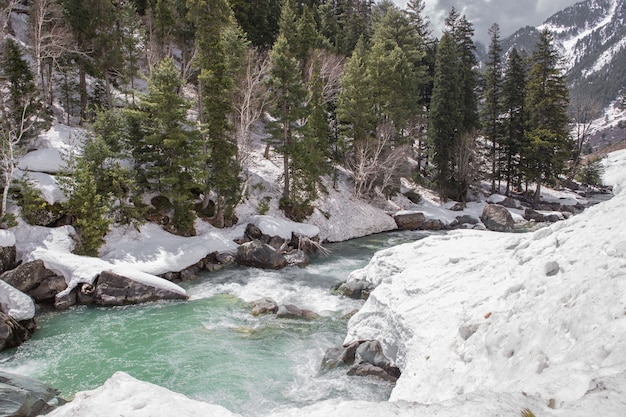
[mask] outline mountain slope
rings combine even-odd
[[[622,0],[585,0],[567,8],[551,16],[539,27],[524,27],[502,41],[503,51],[509,51],[512,47],[530,52],[534,49],[540,30],[547,29],[553,33],[558,47],[564,59],[564,66],[568,72],[572,101],[574,105],[591,100],[600,109],[605,108],[618,97],[626,85],[626,3]]]

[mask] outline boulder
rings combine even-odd
[[[503,206],[496,204],[487,204],[485,207],[481,216],[481,220],[488,230],[500,232],[513,232],[514,226],[514,221],[509,211]]]
[[[267,314],[276,314],[279,308],[275,300],[271,298],[266,297],[252,302],[252,310],[251,312],[253,316],[257,316]]]
[[[59,405],[65,404],[59,396],[59,391],[48,386],[36,380],[22,376],[0,371],[0,416],[11,416],[28,417],[46,414]]]
[[[259,240],[263,237],[263,233],[260,229],[260,228],[255,225],[251,223],[249,223],[246,227],[246,229],[244,233],[244,237],[248,240],[251,241],[255,240]]]
[[[295,266],[304,267],[310,264],[310,257],[303,250],[297,249],[283,254],[289,266]]]
[[[401,212],[393,216],[393,217],[399,230],[417,230],[422,228],[422,226],[426,219],[424,213],[420,212]]]
[[[456,216],[456,221],[460,224],[466,224],[475,225],[477,224],[481,221],[475,217],[468,214],[464,214],[466,215]]]
[[[116,306],[142,303],[161,300],[179,300],[188,298],[186,295],[161,288],[141,283],[120,275],[108,271],[104,271],[98,276],[95,294],[95,304],[102,306]]]
[[[560,215],[556,213],[545,214],[541,213],[529,208],[527,208],[524,213],[524,218],[529,221],[542,222],[556,222],[563,219]]]
[[[22,292],[27,293],[40,285],[45,279],[56,276],[56,274],[46,268],[42,260],[37,260],[20,265],[12,270],[6,272],[1,275],[0,278],[9,284]]]
[[[426,219],[423,223],[421,227],[422,230],[433,231],[443,230],[447,229],[445,224],[442,220],[438,219]]]
[[[27,292],[37,303],[54,302],[55,296],[67,288],[67,284],[65,278],[57,275],[53,275],[44,279],[36,288],[32,290]]]
[[[371,376],[382,379],[389,382],[396,382],[399,376],[395,376],[391,374],[382,368],[378,367],[367,362],[360,362],[357,364],[353,365],[347,374],[351,376],[363,376],[361,377]]]
[[[240,265],[265,269],[281,269],[287,266],[287,261],[285,257],[270,246],[259,240],[255,240],[251,242],[245,243],[239,246],[235,256],[235,262]]]
[[[55,298],[54,305],[55,309],[60,311],[64,311],[77,304],[78,300],[77,294],[78,292],[76,288],[68,293],[61,296],[57,295]]]
[[[395,382],[400,377],[401,373],[398,367],[391,362],[384,354],[381,344],[376,340],[361,341],[356,351],[356,357],[361,360],[350,370],[349,375],[370,375],[379,377],[389,381]],[[379,369],[384,371],[384,375],[380,373]]]
[[[13,246],[0,246],[0,274],[15,268],[17,266],[16,259],[16,248],[13,244]]]
[[[278,318],[297,319],[301,319],[312,320],[320,318],[316,313],[310,310],[305,309],[301,309],[295,305],[289,304],[282,305],[277,309],[276,315]]]
[[[18,346],[30,338],[30,332],[23,326],[13,318],[0,310],[0,351],[4,349]]]
[[[366,300],[375,287],[373,284],[366,281],[360,280],[354,280],[346,281],[333,288],[332,292],[339,295],[354,299],[361,299]]]
[[[353,365],[355,361],[356,351],[359,345],[359,341],[344,346],[336,347],[327,349],[321,364],[320,369],[323,371],[328,371],[340,367],[349,366]]]

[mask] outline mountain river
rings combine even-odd
[[[342,344],[346,331],[346,315],[360,307],[363,302],[331,295],[330,288],[347,278],[352,270],[365,266],[376,250],[428,236],[423,232],[392,232],[330,245],[331,255],[314,257],[310,266],[303,268],[292,267],[279,271],[269,271],[250,268],[230,267],[218,272],[204,274],[195,281],[183,284],[191,299],[185,302],[163,302],[116,308],[76,307],[64,312],[44,312],[38,316],[38,329],[31,340],[18,348],[0,352],[0,369],[37,378],[62,391],[62,395],[70,400],[77,391],[95,389],[119,369],[136,378],[162,386],[195,399],[221,405],[245,416],[260,416],[284,407],[303,406],[330,398],[382,401],[388,398],[393,385],[375,379],[346,376],[346,369],[320,373],[319,366],[326,349]],[[312,321],[278,319],[273,315],[252,317],[249,302],[264,297],[271,297],[281,304],[289,303],[317,312],[322,318]]]

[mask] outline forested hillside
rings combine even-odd
[[[437,190],[442,198],[465,202],[470,186],[479,179],[490,178],[494,192],[502,185],[506,193],[527,191],[530,183],[538,199],[541,183],[553,183],[560,174],[575,176],[584,141],[569,138],[568,90],[552,33],[544,29],[530,55],[513,50],[503,62],[498,25],[492,26],[488,62],[483,73],[478,72],[472,24],[455,9],[450,10],[441,39],[432,37],[422,0],[411,0],[403,11],[390,1],[352,0],[321,1],[167,0],[17,0],[2,2],[1,122],[3,190],[2,213],[8,226],[7,197],[19,200],[24,218],[36,223],[42,210],[76,226],[79,253],[95,255],[110,224],[152,220],[180,235],[194,235],[194,218],[201,217],[222,228],[236,223],[235,208],[247,195],[244,169],[249,161],[253,128],[261,124],[267,130],[266,153],[279,152],[283,165],[281,208],[291,218],[304,221],[327,190],[320,179],[336,178],[339,167],[350,173],[354,196],[366,199],[398,193],[402,176]],[[53,207],[41,200],[26,177],[16,193],[10,192],[17,159],[32,147],[30,141],[53,122],[86,128],[80,152],[67,156],[68,173],[62,181],[68,200]]]

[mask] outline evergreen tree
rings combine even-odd
[[[291,48],[286,37],[281,32],[272,50],[270,57],[271,68],[270,69],[269,84],[274,114],[278,119],[273,131],[273,138],[280,143],[279,149],[283,155],[283,169],[284,183],[282,199],[284,205],[292,205],[290,166],[290,159],[293,152],[294,136],[294,131],[299,129],[298,121],[303,117],[303,105],[306,93],[301,77],[300,65],[291,52]]]
[[[36,135],[45,125],[47,120],[39,94],[33,80],[33,74],[28,64],[23,58],[19,46],[12,39],[7,39],[1,52],[2,76],[0,80],[0,89],[4,92],[0,96],[0,168],[2,176],[2,201],[0,205],[0,215],[4,216],[6,213],[8,193],[19,156],[23,153],[28,140]]]
[[[100,248],[104,243],[104,238],[108,231],[112,220],[106,216],[107,210],[104,197],[98,192],[92,163],[87,158],[80,157],[76,160],[70,161],[70,171],[62,185],[68,197],[67,201],[64,205],[64,210],[73,220],[73,224],[77,233],[75,237],[76,244],[74,254],[97,257]]]
[[[571,154],[571,145],[567,128],[569,119],[567,113],[569,98],[565,75],[561,65],[561,59],[554,45],[553,35],[547,29],[540,33],[539,39],[531,58],[531,68],[527,86],[526,108],[529,113],[529,126],[527,131],[529,142],[526,152],[526,176],[536,182],[535,201],[539,201],[541,183],[553,179],[563,171],[567,159]]]
[[[502,97],[502,65],[501,60],[502,48],[500,42],[500,30],[498,25],[494,23],[489,30],[490,42],[485,72],[484,104],[482,109],[483,131],[485,137],[490,144],[489,153],[491,157],[491,189],[492,193],[496,192],[496,181],[499,182],[500,176],[498,162],[498,155],[500,143],[501,129]]]
[[[310,214],[310,204],[319,196],[319,190],[324,191],[320,178],[330,172],[329,155],[330,148],[329,141],[330,134],[327,108],[323,95],[323,81],[320,71],[320,64],[317,54],[314,54],[312,64],[312,72],[309,80],[307,106],[306,111],[308,115],[301,137],[295,140],[292,158],[292,199],[295,200],[296,206],[302,207],[303,214]]]
[[[339,96],[337,113],[340,121],[344,126],[344,133],[352,143],[366,142],[374,134],[377,122],[375,114],[375,103],[372,90],[372,84],[368,77],[368,52],[365,45],[365,41],[360,39],[351,57],[347,60],[341,80],[341,91]]]
[[[429,121],[428,136],[433,154],[432,158],[436,169],[435,181],[438,185],[440,196],[444,199],[454,192],[454,152],[458,145],[460,136],[465,130],[463,125],[462,108],[462,95],[460,79],[460,73],[454,69],[459,68],[459,52],[452,35],[448,32],[444,32],[439,45],[436,59],[434,85]]]
[[[240,66],[247,45],[235,21],[228,2],[224,0],[190,0],[190,11],[195,18],[197,50],[195,63],[200,72],[198,79],[200,95],[200,117],[207,156],[205,198],[203,204],[204,209],[208,208],[210,192],[215,194],[215,211],[213,219],[214,226],[223,227],[232,224],[234,220],[234,208],[239,199],[240,187],[240,168],[237,163],[237,146],[232,134],[232,129],[229,119],[232,109],[232,101],[235,81],[234,61]]]
[[[503,170],[506,180],[506,195],[509,195],[513,181],[518,180],[521,175],[520,167],[521,163],[521,152],[528,147],[524,145],[525,139],[526,115],[525,109],[526,91],[526,65],[525,58],[518,53],[517,49],[513,48],[509,54],[506,65],[502,87],[502,96],[503,111],[506,116],[503,121],[503,137],[502,146]]]
[[[191,105],[179,94],[181,86],[180,74],[172,59],[167,57],[154,71],[148,83],[149,94],[142,98],[138,114],[142,127],[141,137],[136,146],[140,147],[141,157],[136,159],[137,169],[143,171],[147,178],[147,186],[154,187],[170,199],[175,210],[174,217],[180,221],[173,224],[175,231],[183,235],[195,234],[193,228],[189,228],[189,219],[194,217],[191,207],[193,196],[192,192],[199,174],[199,159],[196,153],[201,146],[198,133],[187,125],[186,116]],[[139,157],[139,153],[134,153]]]
[[[232,7],[236,18],[239,24],[246,34],[253,46],[265,49],[269,49],[275,41],[279,31],[279,22],[281,6],[279,0],[231,0],[230,3]]]

